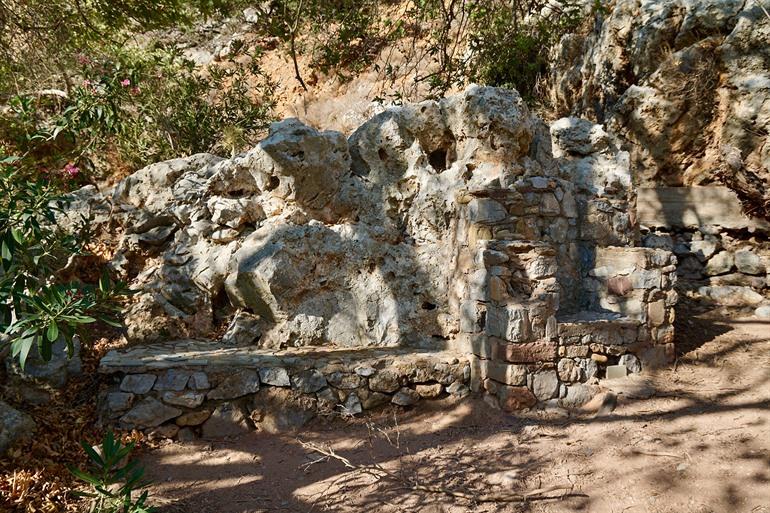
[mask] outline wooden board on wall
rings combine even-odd
[[[651,227],[676,227],[693,228],[714,225],[729,229],[755,229],[766,230],[770,229],[770,223],[762,220],[747,217],[743,212],[741,204],[734,192],[723,186],[694,186],[690,187],[642,187],[637,190],[637,217],[641,225]]]

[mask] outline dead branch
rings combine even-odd
[[[297,59],[296,46],[296,34],[299,27],[302,13],[303,2],[301,0],[298,5],[296,16],[293,26],[289,26],[290,32],[290,52],[293,63],[296,78],[299,82],[306,93],[308,89],[301,75]]]
[[[568,497],[588,497],[584,494],[572,493],[573,486],[557,486],[533,490],[522,494],[504,493],[477,494],[458,491],[438,486],[430,486],[421,484],[400,476],[383,468],[380,464],[359,465],[352,462],[347,458],[338,454],[330,447],[323,447],[316,444],[299,440],[300,444],[306,449],[319,454],[329,459],[337,460],[350,470],[373,476],[378,480],[387,480],[404,486],[415,491],[444,495],[477,503],[489,503],[493,502],[508,503],[521,503],[533,501],[556,500],[561,500]],[[564,492],[559,494],[553,492]]]

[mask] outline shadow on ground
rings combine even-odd
[[[770,513],[770,344],[766,325],[752,320],[728,321],[693,317],[692,334],[680,328],[680,335],[693,349],[679,355],[676,367],[650,372],[643,377],[602,383],[618,394],[618,408],[607,416],[549,414],[509,415],[492,409],[479,399],[460,402],[438,401],[416,413],[392,409],[373,418],[317,424],[296,436],[279,436],[256,433],[232,441],[170,444],[145,456],[148,473],[157,482],[152,491],[166,513],[185,511],[234,513],[278,511],[475,512],[622,512],[697,512],[718,511]],[[302,447],[300,440],[331,448],[355,465],[380,466],[396,478],[378,479],[366,472],[349,470],[339,461],[322,457]],[[479,503],[442,492],[460,493],[472,496],[519,494],[544,489],[553,499],[513,503],[498,501]]]

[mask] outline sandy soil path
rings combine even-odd
[[[681,321],[677,331],[682,354],[675,367],[637,378],[602,383],[618,395],[617,408],[606,416],[508,415],[492,409],[479,400],[436,402],[426,412],[385,412],[375,418],[319,425],[291,437],[253,433],[231,441],[168,444],[144,456],[149,476],[157,482],[150,491],[165,512],[228,513],[333,511],[338,512],[591,512],[602,513],[667,512],[688,513],[725,512],[770,513],[770,324],[753,319],[721,321],[712,317]],[[415,489],[414,484],[477,496],[505,496],[539,489],[556,498],[519,503],[474,501]],[[322,460],[300,444],[300,440],[330,447],[356,465],[379,465],[397,478],[378,479],[367,473],[347,470],[338,460]]]

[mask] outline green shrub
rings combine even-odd
[[[92,499],[90,513],[152,513],[155,509],[147,505],[148,492],[144,491],[136,499],[132,498],[137,490],[147,485],[142,479],[144,471],[137,462],[128,459],[135,446],[133,442],[123,446],[114,436],[111,431],[107,431],[98,451],[93,448],[85,441],[80,443],[90,459],[90,466],[88,470],[70,468],[70,472],[77,478],[90,486],[91,491],[78,494]]]
[[[45,361],[51,360],[53,343],[64,339],[71,357],[73,350],[73,336],[79,327],[99,320],[115,325],[113,316],[119,309],[116,301],[128,292],[123,285],[113,285],[105,274],[97,285],[58,282],[56,276],[71,256],[83,253],[83,241],[87,240],[87,225],[86,220],[75,234],[65,233],[56,228],[56,215],[66,206],[54,181],[27,177],[15,167],[16,159],[6,158],[0,161],[0,329],[3,345],[10,344],[12,357],[19,359],[22,369],[33,347]],[[74,175],[77,168],[71,166],[67,169]]]
[[[525,98],[534,99],[537,95],[535,90],[539,80],[548,72],[550,51],[563,35],[578,30],[584,19],[584,2],[573,0],[563,0],[532,2],[511,2],[485,0],[476,2],[471,6],[469,43],[472,57],[467,76],[468,80],[490,85],[517,89]]]
[[[399,74],[411,69],[414,84],[427,83],[433,96],[441,96],[453,87],[471,82],[518,89],[523,96],[533,100],[537,83],[547,72],[549,50],[565,34],[578,30],[585,18],[586,2],[576,0],[419,0],[402,5],[382,0],[333,0],[282,0],[269,4],[273,7],[261,14],[259,28],[266,33],[291,43],[292,50],[310,57],[310,67],[325,72],[332,70],[343,76],[359,72],[375,58],[387,43],[399,46],[400,61],[396,64],[387,61],[384,67],[386,78],[397,78]],[[292,37],[299,34],[306,37],[295,46]],[[595,0],[593,10],[602,9],[599,0]]]
[[[150,50],[109,48],[99,58],[80,56],[80,83],[72,88],[68,98],[31,97],[19,96],[11,98],[10,108],[0,120],[0,138],[10,150],[29,157],[28,161],[38,167],[61,169],[70,161],[84,169],[99,169],[104,176],[120,167],[134,169],[156,161],[202,152],[229,153],[240,150],[240,145],[255,142],[258,134],[268,125],[273,102],[267,94],[268,84],[258,67],[210,68],[205,74],[196,70],[193,64],[176,52],[162,49]],[[228,141],[233,131],[241,135],[242,141]]]

